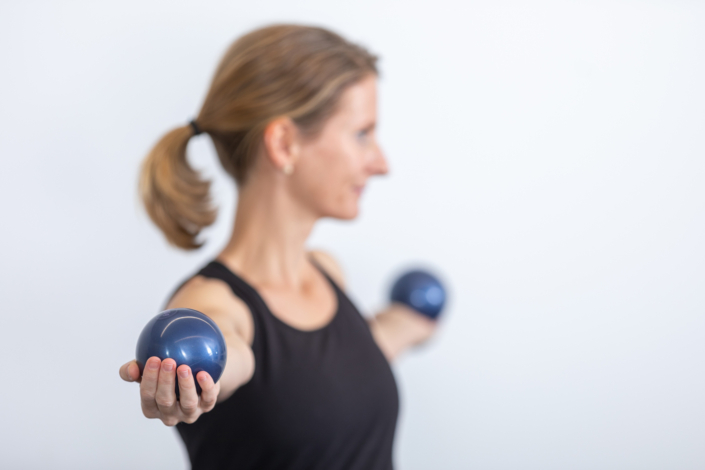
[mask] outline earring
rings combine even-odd
[[[294,168],[292,163],[287,163],[287,164],[283,166],[282,170],[285,175],[291,175],[293,172]]]

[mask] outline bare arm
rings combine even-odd
[[[432,336],[436,329],[436,322],[402,304],[394,303],[368,320],[373,336],[378,346],[390,362],[409,349],[424,342]],[[345,287],[344,278],[342,268],[331,255],[322,251],[309,252],[314,258],[343,289]]]
[[[428,340],[436,330],[436,322],[402,304],[394,303],[368,321],[374,338],[387,359],[391,362],[407,350]]]
[[[218,326],[223,334],[227,349],[227,360],[225,368],[219,381],[220,389],[218,396],[218,402],[228,398],[236,389],[250,380],[254,371],[254,356],[250,346],[252,342],[254,329],[251,315],[247,306],[242,300],[234,296],[230,288],[220,280],[196,277],[181,289],[168,304],[167,308],[191,308],[202,312],[210,317]]]

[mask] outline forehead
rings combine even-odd
[[[356,126],[362,124],[374,122],[376,118],[377,104],[377,79],[375,75],[370,75],[348,87],[343,93],[341,97],[338,109],[335,115],[331,117],[331,121],[335,121],[340,125],[347,125]]]

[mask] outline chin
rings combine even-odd
[[[359,208],[356,203],[353,207],[340,208],[336,209],[338,210],[333,210],[328,212],[327,217],[329,217],[341,220],[352,220],[358,217],[359,212]]]
[[[356,219],[360,211],[356,210],[355,211],[342,218],[342,219],[347,220],[351,220]]]

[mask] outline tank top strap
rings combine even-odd
[[[214,258],[193,275],[186,279],[169,295],[162,308],[163,311],[170,301],[185,284],[196,275],[201,275],[205,277],[218,279],[226,283],[231,289],[233,293],[245,303],[253,315],[257,312],[270,312],[268,307],[258,292],[247,282],[223,264]],[[338,284],[316,260],[312,256],[308,256],[309,260],[313,265],[326,279],[333,288],[338,298],[347,296]]]
[[[223,281],[231,288],[232,292],[246,304],[253,315],[258,311],[262,311],[268,308],[260,296],[253,287],[232,271],[220,262],[214,259],[196,273],[205,277],[218,279]]]
[[[318,271],[326,278],[329,283],[333,286],[334,290],[340,293],[345,293],[342,289],[338,284],[318,262],[313,256],[309,255],[308,254],[307,258]]]

